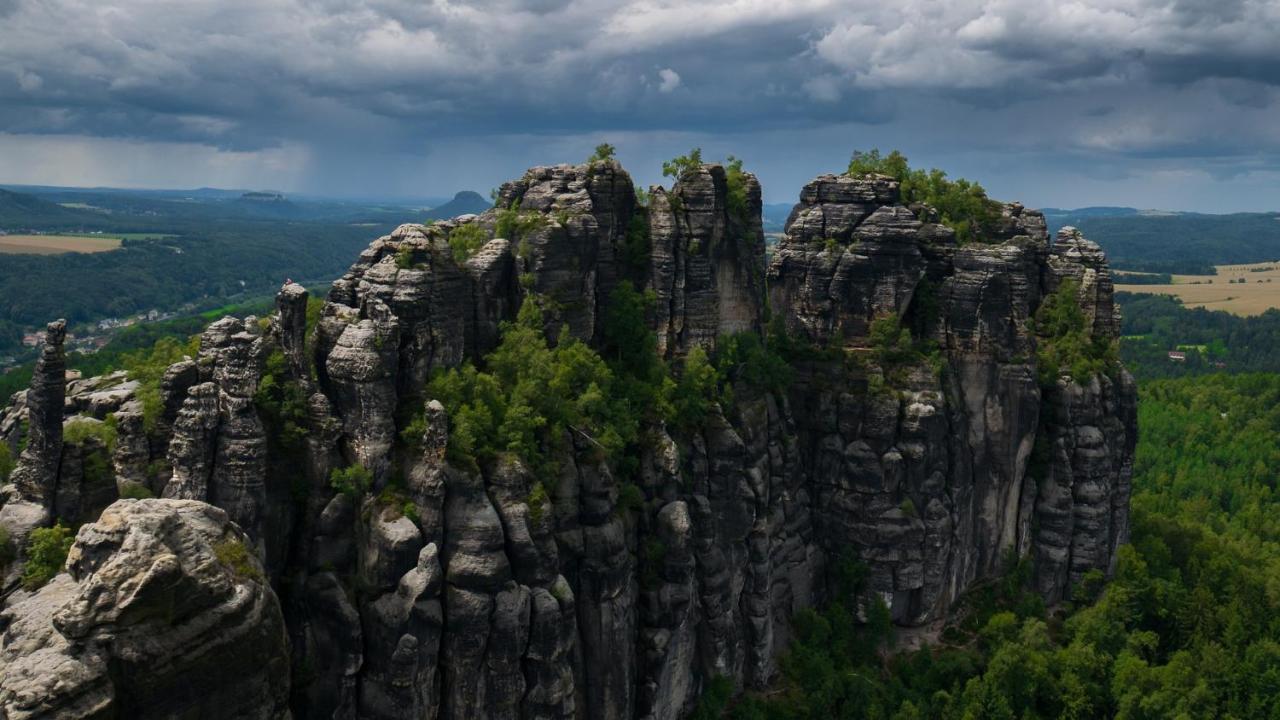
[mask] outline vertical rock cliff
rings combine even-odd
[[[685,716],[708,681],[723,675],[739,687],[764,688],[775,674],[794,612],[834,597],[836,567],[854,558],[869,571],[859,608],[881,599],[902,626],[941,621],[965,590],[1002,572],[1008,559],[1031,558],[1037,588],[1049,603],[1063,599],[1086,572],[1111,570],[1128,530],[1128,495],[1136,428],[1135,385],[1116,363],[1060,368],[1045,309],[1067,303],[1086,319],[1079,330],[1099,349],[1116,340],[1118,319],[1107,262],[1098,247],[1068,229],[1051,242],[1039,212],[1003,205],[977,242],[962,244],[928,206],[904,207],[892,178],[820,176],[806,187],[766,268],[759,182],[739,168],[704,164],[640,203],[629,175],[613,161],[534,168],[500,189],[495,209],[426,226],[406,225],[372,243],[331,289],[314,327],[308,328],[307,290],[286,284],[272,319],[221,319],[202,334],[199,353],[169,368],[145,424],[134,386],[106,399],[89,386],[71,393],[66,407],[118,427],[111,463],[116,484],[147,486],[167,499],[117,502],[79,532],[66,573],[36,592],[18,591],[5,602],[8,628],[0,644],[0,717],[127,715],[151,694],[161,699],[152,711],[220,717],[669,719]],[[588,434],[568,429],[553,454],[553,484],[515,454],[461,467],[449,460],[450,418],[426,387],[435,371],[483,361],[523,303],[538,299],[548,338],[576,338],[600,348],[609,332],[609,302],[624,281],[646,291],[658,352],[676,369],[697,347],[710,352],[743,332],[791,347],[792,380],[783,390],[741,382],[694,427],[647,423],[634,469],[611,465]],[[31,438],[0,509],[0,524],[19,532],[53,521],[60,478],[73,474],[62,446],[62,351],[52,336],[31,391],[0,418],[0,432],[28,413]],[[200,676],[209,699],[177,700],[176,682]],[[168,669],[145,682],[118,673],[144,660]],[[93,515],[112,498],[82,492],[79,512]],[[63,678],[56,692],[37,689],[38,670]],[[184,633],[203,653],[181,651],[167,640]],[[160,639],[141,650],[127,644],[144,632]],[[180,613],[151,612],[181,596]],[[234,672],[205,674],[214,661]]]

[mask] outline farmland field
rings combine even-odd
[[[118,249],[121,245],[121,239],[115,236],[93,235],[0,235],[0,254],[29,254],[52,255],[74,252],[83,253],[97,253]]]
[[[1128,292],[1172,295],[1180,298],[1186,307],[1201,307],[1229,312],[1238,315],[1258,315],[1272,308],[1280,308],[1280,261],[1249,264],[1217,265],[1218,275],[1172,275],[1172,285],[1117,284],[1115,289]]]

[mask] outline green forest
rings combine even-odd
[[[1256,316],[1238,316],[1226,312],[1186,307],[1176,298],[1162,295],[1118,293],[1117,300],[1122,306],[1122,324],[1121,359],[1138,380],[1195,376],[1213,373],[1280,372],[1280,310],[1272,309]],[[1167,354],[1171,349],[1185,352],[1186,361],[1171,361]]]

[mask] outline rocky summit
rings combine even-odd
[[[1114,361],[1084,362],[1066,347],[1106,348],[1120,327],[1108,265],[1099,247],[1068,227],[1050,240],[1042,214],[1017,204],[999,205],[976,239],[961,240],[931,207],[902,204],[897,181],[885,176],[819,176],[803,188],[780,243],[766,251],[759,184],[751,174],[714,164],[687,169],[673,186],[640,193],[620,164],[606,161],[536,168],[499,189],[495,209],[425,225],[405,225],[369,245],[313,313],[304,287],[287,284],[270,318],[224,318],[205,329],[197,351],[148,384],[122,374],[66,380],[62,323],[53,323],[31,386],[0,413],[0,439],[22,450],[9,484],[0,491],[0,523],[14,558],[5,564],[0,663],[0,717],[473,718],[675,719],[685,717],[714,678],[728,678],[736,689],[767,687],[789,642],[791,616],[847,591],[841,571],[857,562],[856,614],[882,607],[899,626],[938,626],[965,592],[1029,558],[1036,590],[1053,605],[1089,576],[1110,574],[1128,534],[1129,488],[1136,434],[1136,391],[1129,374]],[[448,400],[423,390],[445,369],[484,364],[524,305],[537,301],[546,338],[602,350],[611,332],[611,300],[624,285],[645,290],[645,317],[664,366],[677,369],[751,335],[787,357],[790,381],[770,387],[735,380],[695,424],[645,420],[624,469],[583,428],[568,428],[537,465],[515,451],[459,462]],[[79,527],[63,568],[45,583],[32,582],[37,542],[55,522]]]

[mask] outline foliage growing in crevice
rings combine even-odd
[[[287,478],[291,495],[296,503],[303,503],[311,491],[304,471],[306,442],[309,431],[309,415],[306,393],[301,384],[291,376],[287,360],[281,350],[275,349],[268,356],[264,365],[264,371],[254,395],[254,403],[265,430],[273,471]]]
[[[407,517],[417,525],[420,521],[418,509],[401,482],[393,481],[386,485],[379,493],[377,497],[378,504],[391,512],[394,518]],[[367,478],[361,477],[350,481],[352,486],[368,488],[372,480],[371,476]],[[339,484],[346,483],[346,478]]]
[[[623,482],[619,489],[618,499],[614,510],[619,513],[637,513],[643,509],[645,500],[644,494],[640,487],[631,482]]]
[[[648,271],[652,250],[649,223],[647,210],[642,206],[636,208],[629,222],[622,250],[621,257],[623,264],[632,277],[643,278]]]
[[[720,399],[720,376],[710,358],[702,347],[696,347],[687,354],[672,397],[673,414],[672,418],[676,427],[686,432],[703,427],[713,404]]]
[[[641,547],[638,559],[640,580],[643,587],[648,588],[656,588],[662,583],[661,572],[669,549],[659,538],[651,536],[646,539]]]
[[[917,339],[908,328],[903,326],[897,315],[892,313],[873,320],[868,332],[870,357],[877,365],[881,374],[869,376],[874,393],[906,385],[909,369],[927,362],[935,377],[940,377],[945,366],[945,362],[939,349],[930,341]]]
[[[0,484],[6,483],[16,464],[13,454],[8,443],[0,440]]]
[[[0,575],[7,571],[8,567],[16,558],[17,553],[13,545],[12,540],[7,529],[0,527]]]
[[[290,377],[287,360],[281,350],[277,349],[268,355],[260,382],[254,396],[254,401],[260,417],[266,426],[268,439],[286,453],[297,453],[303,447],[307,434],[308,409],[305,392],[299,383]]]
[[[395,258],[395,264],[397,268],[403,270],[412,269],[419,266],[415,247],[406,242],[402,242],[396,251]]]
[[[81,471],[84,482],[89,486],[100,487],[111,483],[114,477],[114,469],[110,459],[117,440],[117,421],[114,414],[109,414],[102,423],[91,419],[81,419],[68,423],[64,430],[64,443],[81,447]]]
[[[123,484],[120,490],[120,499],[136,499],[138,500],[155,498],[155,494],[145,485],[137,482],[129,482]]]
[[[534,523],[541,523],[545,514],[548,501],[548,496],[545,486],[540,482],[535,481],[532,486],[526,501],[529,511],[530,517]]]
[[[65,425],[63,437],[65,443],[83,445],[90,439],[96,440],[109,453],[114,449],[117,439],[117,421],[114,414],[109,414],[105,420],[100,422],[92,419],[79,419],[69,422]]]

